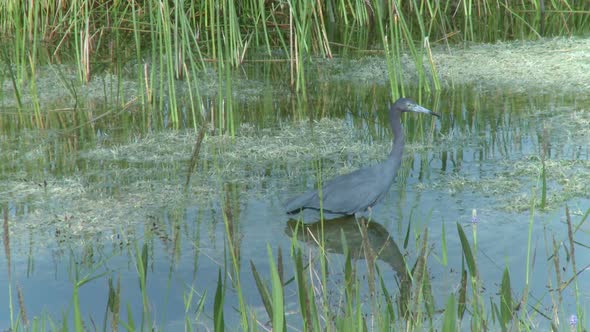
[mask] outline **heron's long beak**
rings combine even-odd
[[[411,111],[413,112],[429,114],[438,117],[440,117],[440,115],[432,111],[421,106],[417,104],[416,104],[411,107]]]

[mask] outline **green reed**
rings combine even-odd
[[[160,5],[161,9],[155,17],[156,18],[157,40],[159,44],[158,52],[158,56],[161,60],[161,75],[165,77],[165,86],[161,87],[161,95],[165,103],[166,112],[170,114],[170,120],[175,126],[179,125],[175,78],[177,77],[177,72],[175,66],[176,61],[182,55],[175,53],[176,49],[173,41],[177,41],[178,33],[176,26],[176,20],[173,21],[169,18],[173,17],[173,8],[170,8],[166,1]]]
[[[567,227],[567,232],[569,247],[569,256],[571,259],[572,276],[574,288],[574,293],[576,308],[576,313],[579,320],[578,326],[578,330],[582,330],[582,326],[585,326],[585,313],[582,309],[580,294],[580,288],[578,282],[578,268],[576,263],[575,248],[576,244],[574,238],[574,229],[573,224],[568,206],[566,204],[565,208],[565,212]]]
[[[80,303],[79,289],[84,285],[88,283],[101,278],[108,274],[105,272],[97,272],[104,264],[107,261],[105,260],[93,266],[89,272],[81,276],[81,272],[75,263],[76,262],[71,261],[71,278],[73,282],[72,302],[73,311],[74,331],[84,331],[84,325]],[[62,323],[67,325],[67,320]]]
[[[19,81],[17,76],[14,70],[13,71],[12,65],[10,62],[10,57],[7,51],[3,50],[2,54],[2,59],[6,68],[12,84],[13,90],[14,88],[15,99],[17,103],[19,113],[23,108],[23,104],[20,90],[21,86],[18,81]]]
[[[444,312],[442,330],[445,331],[457,331],[459,330],[457,322],[457,312],[456,310],[457,306],[455,296],[452,292],[448,298],[446,303]]]
[[[103,321],[103,326],[108,326],[108,321],[110,321],[110,331],[117,331],[119,323],[120,318],[121,298],[121,281],[120,276],[118,276],[116,286],[113,285],[113,281],[112,277],[108,277],[108,285],[109,289],[108,294],[107,307]]]
[[[135,248],[135,260],[136,269],[138,276],[141,295],[142,303],[142,314],[141,325],[140,329],[143,330],[152,325],[151,313],[147,292],[148,252],[148,248],[147,243],[144,243],[142,247],[141,252],[137,244]]]
[[[77,69],[80,82],[89,82],[90,78],[90,33],[90,15],[92,14],[89,9],[88,1],[76,1],[72,3],[72,10],[77,14],[72,17],[70,22],[74,41],[74,53],[76,61]]]
[[[283,284],[277,267],[274,262],[274,259],[270,245],[267,245],[268,259],[270,268],[271,278],[272,294],[271,292],[273,310],[272,321],[273,331],[286,331],[286,324],[284,308],[284,303]]]
[[[232,270],[232,282],[233,286],[236,291],[239,304],[239,312],[241,320],[241,325],[242,329],[247,330],[249,325],[248,312],[244,296],[243,296],[241,276],[241,256],[240,249],[241,245],[239,235],[239,226],[238,221],[234,217],[233,211],[236,211],[231,206],[232,202],[230,189],[226,186],[225,191],[225,201],[223,211],[223,218],[227,240],[226,242],[230,257],[230,261]]]
[[[298,244],[295,236],[293,235],[291,245],[291,254],[294,266],[294,275],[297,286],[297,293],[298,295],[300,312],[303,319],[303,327],[304,331],[316,331],[321,328],[318,307],[315,302],[313,285],[308,280],[306,270],[311,266],[308,264],[304,264],[302,250]],[[296,228],[294,232],[298,233],[300,229]],[[350,272],[347,276],[351,276]]]
[[[325,227],[325,217],[323,207],[323,177],[322,175],[323,171],[321,159],[319,159],[315,165],[318,174],[316,178],[317,179],[318,197],[320,201],[319,208],[320,206],[320,234],[319,239],[315,239],[320,250],[320,254],[318,258],[320,271],[318,279],[320,283],[319,287],[314,289],[314,290],[319,288],[321,295],[321,306],[323,317],[329,317],[330,310],[329,306],[328,295],[325,288],[328,284],[328,258],[326,248],[326,241],[324,229]]]
[[[289,42],[290,74],[290,84],[295,91],[306,94],[305,75],[305,63],[308,59],[307,57],[310,51],[308,42],[310,34],[310,27],[311,23],[309,19],[309,10],[313,5],[313,1],[296,1],[289,2]]]
[[[481,297],[481,282],[478,271],[476,260],[477,244],[476,227],[473,227],[473,250],[468,241],[462,226],[457,222],[457,229],[461,243],[462,253],[463,251],[463,258],[467,265],[469,271],[472,294],[472,298],[471,299],[473,308],[471,313],[473,317],[472,320],[472,327],[476,330],[481,330],[486,325],[487,325],[485,317],[485,310],[483,306],[483,301]]]
[[[9,213],[8,209],[10,209],[6,203],[2,205],[3,217],[3,235],[2,239],[6,261],[6,269],[7,275],[8,301],[9,313],[10,327],[15,326],[14,313],[13,301],[12,290],[13,285],[12,280],[12,263],[11,265],[12,259],[10,241],[9,222],[8,213]]]
[[[135,61],[140,68],[137,72],[137,82],[141,92],[138,97],[139,97],[141,102],[140,104],[145,107],[150,104],[152,99],[151,85],[151,81],[148,73],[145,69],[147,64],[142,61],[142,37],[140,25],[141,24],[139,16],[140,14],[135,6],[131,6],[128,10],[131,14],[131,25],[133,33],[133,44],[135,47]]]
[[[513,309],[515,304],[512,298],[512,290],[510,280],[510,276],[508,268],[509,267],[505,267],[502,278],[500,289],[500,304],[499,317],[500,323],[503,329],[507,328],[509,323],[514,319],[514,313]],[[496,314],[498,313],[497,306],[494,307]]]
[[[531,197],[530,208],[530,213],[528,229],[527,245],[526,250],[527,248],[526,263],[525,278],[524,282],[525,284],[525,288],[523,292],[523,296],[521,300],[521,304],[527,306],[529,288],[530,286],[530,273],[531,275],[530,269],[531,265],[532,235],[534,222],[536,202],[536,196],[533,190]]]

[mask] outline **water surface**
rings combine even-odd
[[[341,80],[318,80],[311,83],[311,94],[306,101],[289,94],[277,76],[253,69],[251,86],[262,88],[234,100],[235,138],[216,130],[208,133],[188,189],[184,187],[188,164],[197,135],[193,129],[171,130],[157,124],[147,126],[146,119],[133,112],[114,113],[90,126],[71,131],[62,128],[26,129],[13,125],[20,116],[2,111],[0,199],[10,225],[10,252],[0,264],[6,269],[9,256],[12,283],[21,287],[28,318],[47,314],[57,320],[70,308],[74,280],[104,272],[107,274],[80,287],[80,302],[84,317],[102,324],[107,304],[109,278],[121,284],[122,318],[128,305],[137,321],[141,315],[141,296],[135,262],[145,243],[148,250],[147,292],[153,319],[166,330],[181,330],[185,317],[184,296],[193,290],[192,314],[199,298],[204,297],[205,309],[196,326],[211,328],[214,296],[220,269],[224,274],[227,287],[225,306],[226,326],[238,326],[237,299],[231,280],[232,271],[224,219],[230,220],[241,271],[242,292],[262,323],[268,321],[250,269],[250,261],[268,279],[267,245],[276,253],[280,247],[286,262],[285,275],[293,276],[289,251],[292,239],[289,218],[282,210],[283,201],[314,186],[319,176],[327,178],[385,159],[392,140],[386,120],[386,107],[390,98],[386,82],[365,82]],[[549,282],[555,288],[553,263],[547,260],[553,249],[552,241],[563,245],[561,264],[567,278],[573,276],[563,248],[568,247],[565,207],[569,206],[573,223],[578,223],[590,206],[589,99],[573,96],[532,95],[505,90],[483,91],[467,85],[422,98],[419,103],[442,115],[440,120],[409,114],[403,119],[407,138],[403,165],[396,183],[383,202],[371,212],[375,242],[389,237],[410,265],[416,260],[420,237],[427,227],[431,249],[428,264],[437,310],[443,307],[450,290],[460,287],[461,249],[456,224],[462,224],[471,242],[477,236],[477,262],[485,290],[483,298],[496,300],[503,269],[508,266],[517,298],[525,286],[528,232],[532,226],[529,303],[550,316]],[[336,289],[343,282],[343,257],[337,245],[330,252],[330,286]],[[400,274],[394,253],[377,261],[392,293],[398,291],[394,278]],[[287,323],[297,326],[299,305],[294,283],[286,286]],[[563,318],[576,312],[572,286],[568,287],[562,310]],[[576,260],[579,271],[590,264],[590,257],[584,247],[576,247]],[[331,225],[337,234],[343,228],[355,246],[359,246],[351,222]],[[310,239],[300,238],[306,256],[317,256],[318,250]],[[547,207],[541,208],[543,160],[547,177]],[[586,308],[588,280],[582,271],[579,286],[582,291],[582,308]],[[588,228],[584,223],[575,234],[576,241],[588,244]],[[0,330],[10,327],[8,310],[0,310]],[[441,264],[443,228],[447,245],[448,263]],[[359,273],[366,273],[365,261],[359,258]],[[0,298],[8,300],[7,287],[0,288]],[[0,273],[0,283],[8,283],[8,273]],[[416,98],[413,87],[407,87],[407,96]],[[409,245],[402,246],[409,226]],[[549,323],[539,316],[538,323],[545,327]],[[330,299],[337,303],[340,295],[334,293]]]

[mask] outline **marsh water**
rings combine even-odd
[[[20,289],[28,317],[48,315],[58,321],[71,309],[73,284],[84,277],[100,275],[79,288],[83,317],[101,325],[108,309],[109,282],[120,283],[122,318],[129,308],[138,321],[143,307],[135,259],[145,246],[148,259],[147,294],[153,320],[167,331],[181,330],[202,297],[205,306],[196,326],[212,328],[213,306],[220,270],[225,281],[225,326],[239,326],[238,301],[233,284],[227,221],[241,270],[241,288],[246,302],[264,326],[268,319],[253,278],[250,263],[269,281],[268,247],[276,259],[278,247],[282,250],[286,279],[292,276],[290,253],[294,224],[282,209],[283,201],[313,187],[319,181],[379,161],[388,154],[392,137],[387,125],[386,108],[390,99],[387,79],[377,81],[318,71],[308,87],[308,99],[298,98],[288,90],[286,73],[266,64],[249,66],[246,73],[236,73],[232,101],[235,135],[217,125],[207,131],[190,184],[185,186],[190,157],[198,135],[188,117],[179,128],[170,130],[165,109],[153,116],[135,108],[110,113],[104,105],[87,103],[85,111],[104,116],[91,123],[80,123],[56,101],[42,129],[20,125],[21,114],[7,107],[0,111],[0,180],[1,203],[9,226],[11,251],[0,259],[0,284],[7,285],[9,265],[11,279]],[[413,265],[426,228],[430,252],[427,264],[437,310],[442,308],[450,291],[459,287],[463,257],[456,224],[462,225],[472,243],[477,238],[476,255],[486,301],[496,299],[505,266],[509,268],[514,296],[520,298],[525,287],[530,228],[529,304],[551,318],[551,289],[556,286],[554,267],[549,258],[556,242],[565,279],[571,277],[565,209],[568,205],[572,222],[577,225],[590,206],[590,98],[560,93],[536,95],[512,92],[509,87],[493,89],[461,85],[418,98],[416,89],[408,85],[405,93],[442,116],[438,119],[408,113],[402,120],[407,137],[404,159],[398,179],[382,203],[371,212],[371,241],[393,240],[377,261],[384,279],[393,294],[397,293],[396,274],[400,273],[400,255]],[[356,219],[327,222],[325,231],[337,242],[343,229],[351,249],[361,247]],[[329,286],[336,290],[343,281],[344,264],[340,244],[329,245]],[[285,287],[287,324],[299,326],[297,289],[293,282]],[[8,287],[0,287],[0,331],[9,328]],[[572,285],[566,291],[560,315],[565,319],[577,311]],[[317,257],[319,249],[312,239],[298,236],[306,257]],[[581,307],[587,308],[589,281],[584,271],[580,273]],[[590,264],[589,254],[582,245],[576,252],[576,263],[580,271]],[[577,242],[588,245],[588,226],[581,223],[574,236]],[[547,184],[546,207],[541,207],[543,163]],[[367,270],[361,253],[356,263],[361,274]],[[534,320],[543,327],[550,322],[539,314]],[[335,291],[329,298],[336,306],[342,295]],[[302,216],[313,230],[314,215]],[[187,295],[193,293],[192,305],[187,309]],[[215,105],[218,99],[212,94],[207,105]],[[17,306],[16,289],[12,290],[13,306]]]

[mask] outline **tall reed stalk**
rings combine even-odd
[[[2,208],[3,212],[3,244],[6,261],[7,282],[8,293],[9,315],[10,323],[10,327],[15,326],[14,315],[13,301],[12,294],[12,265],[10,240],[9,223],[8,212],[8,208],[7,204],[3,204]]]

